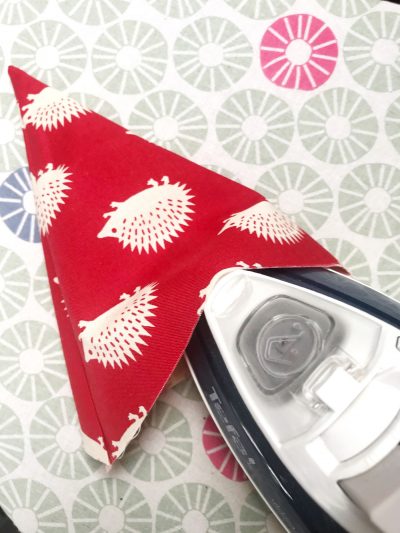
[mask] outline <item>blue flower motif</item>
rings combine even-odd
[[[25,241],[33,243],[40,242],[40,236],[39,229],[37,224],[33,193],[31,187],[29,171],[28,167],[21,167],[9,175],[0,187],[0,215],[3,221],[10,230],[18,237]]]

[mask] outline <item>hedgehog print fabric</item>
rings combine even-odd
[[[101,238],[108,237],[115,237],[124,247],[129,247],[132,251],[137,250],[139,254],[143,251],[148,254],[151,250],[157,252],[157,247],[165,248],[165,243],[171,243],[173,238],[177,238],[192,219],[190,215],[193,213],[190,191],[179,183],[170,184],[169,177],[164,176],[159,184],[155,179],[151,179],[146,183],[151,187],[134,195],[122,202],[111,202],[110,206],[116,210],[102,215],[109,219],[97,236]]]
[[[306,233],[258,193],[135,135],[127,135],[125,129],[15,68],[11,68],[10,73],[21,112],[47,271],[67,367],[83,434],[83,445],[87,453],[106,464],[111,464],[121,455],[140,427],[182,356],[198,319],[204,299],[215,278],[228,268],[275,267],[337,266],[338,262]]]

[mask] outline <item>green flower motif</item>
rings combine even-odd
[[[78,22],[89,25],[103,25],[117,18],[126,10],[129,5],[129,0],[57,0],[60,7],[67,16]]]
[[[220,493],[208,486],[195,483],[186,483],[184,484],[176,485],[163,496],[158,506],[157,511],[155,529],[156,533],[164,533],[181,532],[190,533],[194,532],[199,533],[232,533],[235,528],[234,520],[231,508]]]
[[[202,401],[196,386],[191,378],[185,380],[183,380],[173,387],[173,390],[185,398],[195,401]]]
[[[43,404],[36,413],[30,427],[30,443],[36,458],[46,471],[58,477],[72,479],[81,479],[91,474],[99,468],[99,463],[88,456],[81,447],[81,437],[75,404],[71,397],[56,397]]]
[[[298,224],[311,233],[317,231],[326,221],[333,208],[333,195],[331,190],[323,179],[310,167],[297,163],[286,163],[272,168],[261,176],[256,185],[255,189],[262,194],[282,211],[294,219]]]
[[[204,166],[212,171],[230,179],[239,183],[241,183],[241,180],[231,171],[218,165],[204,165]]]
[[[150,508],[142,493],[131,484],[117,478],[106,478],[97,480],[83,487],[79,492],[72,509],[72,516],[75,533],[96,533],[103,532],[124,533],[129,532],[152,533],[152,521]]]
[[[59,499],[54,492],[44,485],[31,479],[17,478],[19,479],[8,480],[0,485],[0,505],[11,519],[20,532],[27,533],[31,532],[54,533],[55,531],[64,532],[69,531],[68,520],[65,512]]]
[[[24,455],[24,436],[20,420],[10,408],[4,404],[0,404],[0,476],[8,474],[17,468],[22,462]]]
[[[378,4],[379,4],[380,0],[317,0],[318,2],[323,8],[337,16],[344,17],[353,17],[358,16],[368,11]]]
[[[3,0],[0,9],[0,24],[6,24],[10,25],[17,24],[25,24],[30,22],[37,18],[44,10],[48,4],[48,0]]]
[[[48,312],[54,314],[54,310],[47,272],[44,261],[37,270],[33,279],[33,292],[36,299],[43,308]]]
[[[355,161],[371,150],[376,141],[378,129],[378,123],[369,104],[357,93],[345,88],[335,88],[324,91],[308,100],[303,106],[299,113],[298,126],[300,137],[305,148],[318,159],[334,164],[342,164]]]
[[[393,166],[385,164],[364,164],[353,169],[342,181],[339,194],[339,212],[345,224],[355,232],[369,237],[386,238],[399,235],[400,203],[399,187],[400,181],[400,170]]]
[[[125,94],[134,94],[146,92],[158,85],[164,76],[167,62],[167,44],[162,34],[154,27],[144,22],[129,20],[125,20],[109,27],[98,39],[94,45],[92,55],[93,73],[98,82],[106,89],[112,93]]]
[[[400,301],[400,239],[398,238],[388,245],[384,250],[378,262],[378,279],[381,290],[387,294]]]
[[[234,9],[246,16],[255,19],[262,19],[276,17],[285,12],[294,4],[295,0],[225,0],[226,3]]]
[[[192,437],[189,424],[184,416],[175,408],[159,400],[143,424],[140,434],[132,443],[130,448],[124,456],[121,463],[131,475],[144,481],[160,481],[176,477],[184,471],[190,463],[192,454]]]
[[[317,241],[328,250],[336,257],[351,274],[355,278],[361,282],[370,285],[371,283],[371,270],[367,259],[363,252],[349,241],[344,239],[328,238],[320,239]]]
[[[254,489],[247,497],[241,508],[240,515],[240,533],[284,533],[284,530],[278,521],[266,505],[261,499]]]
[[[279,98],[260,90],[251,90],[247,89],[233,94],[225,101],[217,115],[216,125],[217,135],[224,149],[235,159],[245,162],[259,165],[271,163],[285,154],[291,142],[294,130],[293,126],[294,122],[292,112],[286,102]]]
[[[55,395],[67,381],[66,369],[59,338],[58,332],[46,324],[35,321],[26,321],[17,323],[3,332],[0,338],[0,381],[3,387],[16,396],[26,401],[43,401]]]
[[[248,40],[233,23],[225,19],[216,17],[208,17],[199,19],[184,28],[176,41],[174,49],[174,58],[177,71],[185,81],[197,88],[206,91],[217,91],[232,87],[234,83],[241,79],[248,69],[251,63],[253,54],[252,48]]]
[[[11,171],[18,167],[22,166],[26,164],[26,160],[24,144],[21,125],[21,121],[17,103],[15,96],[7,93],[0,93],[0,171]]]
[[[173,0],[175,1],[167,0],[147,0],[149,4],[162,13],[167,17],[182,18],[188,17],[194,14],[198,11],[205,5],[208,0]]]
[[[385,130],[388,137],[392,143],[395,149],[400,153],[400,96],[391,104],[387,111],[385,118]]]
[[[30,284],[30,278],[24,262],[19,256],[10,250],[0,246],[0,319],[5,320],[13,316],[21,310],[25,305],[28,297]]]
[[[112,105],[107,101],[94,95],[86,93],[76,93],[74,92],[69,94],[69,96],[80,103],[83,107],[91,110],[117,123],[121,124],[121,120],[119,114],[113,105]]]
[[[345,62],[355,81],[368,89],[379,92],[391,92],[397,90],[400,85],[400,35],[399,31],[400,13],[381,10],[368,13],[357,20],[350,29],[346,37],[343,50]]]
[[[139,101],[129,119],[128,126],[131,132],[174,152],[179,153],[186,157],[192,156],[201,146],[207,134],[207,121],[202,111],[188,97],[181,93],[167,90],[156,92]]]
[[[82,41],[74,31],[64,24],[51,20],[41,20],[30,25],[21,31],[14,41],[11,51],[11,63],[28,72],[50,86],[55,86],[60,89],[68,87],[80,77],[86,65],[86,49]]]

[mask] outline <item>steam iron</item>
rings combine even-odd
[[[295,532],[398,532],[400,527],[400,342],[400,303],[342,274],[326,269],[271,269],[252,271],[236,269],[217,278],[209,291],[202,316],[187,349],[188,364],[200,391],[217,425],[247,476],[287,530]]]

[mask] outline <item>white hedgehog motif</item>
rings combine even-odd
[[[22,107],[24,114],[22,118],[23,127],[31,123],[36,129],[43,128],[43,130],[57,128],[60,123],[63,127],[65,120],[71,122],[73,117],[79,117],[80,114],[86,114],[87,110],[74,100],[67,95],[57,90],[50,87],[46,87],[37,94],[29,94],[26,98],[32,102]]]
[[[271,239],[272,242],[278,241],[281,245],[284,241],[289,244],[294,243],[302,239],[304,235],[303,230],[293,221],[269,202],[262,201],[243,211],[234,214],[224,221],[225,224],[219,233],[220,234],[229,228],[237,228],[243,231],[247,231],[251,234],[255,233],[258,238],[262,236],[266,240]]]
[[[166,242],[172,242],[172,237],[179,237],[178,232],[183,232],[185,227],[192,218],[188,214],[193,213],[191,200],[193,196],[189,195],[190,189],[186,189],[184,185],[177,183],[171,184],[166,175],[162,179],[163,185],[152,179],[148,181],[149,188],[138,193],[121,202],[113,202],[109,205],[117,210],[102,215],[109,219],[97,236],[100,238],[109,237],[117,238],[122,243],[124,248],[129,246],[133,252],[136,248],[139,254],[144,250],[147,254],[152,248],[156,253],[158,244],[164,250]]]
[[[68,178],[71,174],[66,166],[60,165],[55,169],[52,163],[47,163],[45,171],[40,170],[38,173],[38,178],[32,177],[32,189],[34,196],[37,215],[39,224],[41,231],[44,235],[48,233],[49,228],[52,224],[52,219],[56,219],[57,212],[60,212],[60,205],[65,203],[64,200],[67,196],[66,191],[70,189],[67,184],[72,182]]]
[[[141,355],[140,345],[148,346],[142,337],[151,336],[146,328],[153,326],[148,319],[155,314],[151,311],[157,307],[150,303],[157,297],[153,295],[157,283],[152,283],[142,288],[137,286],[132,295],[125,293],[121,295],[119,303],[91,321],[79,321],[79,327],[84,329],[78,337],[82,341],[86,363],[94,358],[105,367],[109,364],[114,368],[115,364],[122,369],[122,363],[129,365],[129,360],[136,361],[135,353]]]

